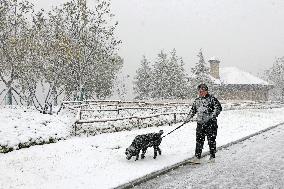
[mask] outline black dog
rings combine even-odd
[[[141,158],[142,159],[146,158],[145,157],[145,154],[148,147],[153,147],[154,149],[154,160],[157,156],[157,150],[160,156],[161,155],[161,151],[159,147],[160,143],[161,143],[162,139],[161,135],[163,134],[163,130],[160,130],[159,133],[150,133],[136,136],[133,141],[131,145],[127,148],[125,153],[126,155],[126,159],[129,160],[130,160],[132,156],[136,156],[136,160],[140,159],[139,158],[140,149],[141,151],[142,149]]]

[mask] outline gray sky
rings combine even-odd
[[[187,71],[198,61],[197,54],[202,47],[206,60],[213,56],[217,57],[221,60],[220,67],[235,66],[239,68],[256,74],[260,71],[271,67],[276,57],[284,56],[284,0],[112,0],[112,8],[119,23],[117,35],[123,42],[121,46],[120,54],[124,59],[127,72],[132,75],[139,66],[143,54],[153,62],[161,49],[168,52],[175,47],[178,55],[183,57]],[[31,0],[37,7],[48,9],[68,0]],[[88,4],[92,7],[95,1],[87,0]]]

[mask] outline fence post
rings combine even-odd
[[[74,134],[76,137],[77,127],[77,123],[75,121],[74,128]]]
[[[81,120],[82,113],[81,108],[81,106],[78,110],[76,117],[76,118],[74,129],[75,135],[76,137],[77,127],[77,122]]]
[[[58,111],[57,112],[57,116],[58,114],[62,108],[63,106],[63,102],[62,102]]]

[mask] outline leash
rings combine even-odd
[[[183,123],[179,126],[170,132],[160,138],[163,138],[170,134],[176,130],[180,128],[186,124],[187,123],[189,122],[185,122]]]

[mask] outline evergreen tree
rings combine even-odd
[[[151,98],[151,89],[152,82],[151,78],[152,72],[150,65],[150,63],[146,58],[144,55],[143,58],[141,62],[141,67],[136,71],[136,75],[134,79],[134,85],[135,99],[144,100],[142,99],[147,99]]]
[[[272,92],[274,96],[275,99],[276,97],[276,100],[280,100],[284,101],[284,57],[280,57],[282,58],[277,58],[275,62],[272,67],[267,71],[268,79],[273,82],[274,86],[274,88]]]
[[[193,67],[191,71],[192,71],[192,78],[190,79],[191,97],[195,97],[196,95],[196,88],[199,84],[203,83],[207,84],[210,89],[213,85],[213,83],[211,79],[208,66],[207,66],[203,55],[202,50],[200,50],[197,56],[199,60],[198,61],[195,66],[196,67]]]
[[[178,99],[185,98],[187,95],[187,87],[184,69],[183,67],[183,63],[182,59],[177,57],[175,48],[170,54],[170,56],[169,56],[162,51],[158,54],[158,56],[157,60],[154,65],[152,77],[153,84],[151,85],[153,86],[152,91],[152,97],[155,99]]]
[[[127,81],[129,77],[129,75],[125,75],[122,71],[120,71],[117,76],[114,83],[112,95],[117,99],[119,100],[123,100],[123,101],[127,100],[128,96],[127,97],[128,93],[127,86]]]
[[[186,75],[184,67],[184,63],[182,59],[183,58],[178,58],[176,54],[176,50],[174,48],[173,51],[171,53],[170,62],[170,66],[172,70],[170,78],[171,78],[172,94],[172,96],[179,99],[183,99],[187,97],[188,97],[188,83],[186,79]]]
[[[152,98],[157,99],[168,99],[170,95],[169,92],[169,81],[167,77],[169,74],[169,64],[167,56],[162,50],[158,55],[157,61],[153,64],[152,83],[153,89],[151,94]]]

